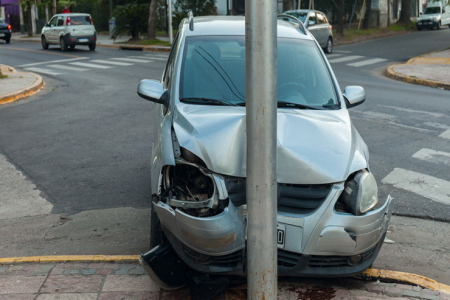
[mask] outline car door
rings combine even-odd
[[[320,37],[320,31],[317,22],[316,12],[310,12],[308,16],[306,24],[308,29],[315,38],[319,41]]]
[[[441,24],[444,25],[449,25],[450,23],[450,5],[446,5],[443,7],[442,14],[442,20]]]
[[[54,32],[55,36],[54,36],[56,44],[57,43],[59,43],[60,37],[64,35],[65,33],[65,17],[63,16],[59,16],[57,20],[57,23],[55,27],[54,28]]]
[[[328,38],[327,33],[328,29],[328,25],[326,22],[325,18],[322,14],[318,13],[316,13],[317,19],[317,24],[319,35],[318,33],[318,38],[316,38],[321,47],[325,47],[326,46],[327,38]]]
[[[48,28],[46,28],[46,30],[44,34],[47,41],[52,42],[54,43],[55,41],[54,33],[55,33],[54,29],[56,26],[58,18],[57,16],[56,16],[52,18],[49,23],[50,27]]]

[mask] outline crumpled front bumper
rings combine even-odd
[[[344,187],[343,183],[333,185],[323,204],[314,212],[306,215],[278,212],[277,217],[278,223],[285,226],[285,244],[283,248],[278,250],[279,276],[345,276],[358,273],[370,267],[379,252],[385,236],[393,209],[393,201],[389,195],[383,206],[362,216],[355,216],[348,213],[340,213],[335,210],[335,205]],[[192,268],[201,272],[237,274],[245,275],[246,208],[245,204],[236,208],[231,201],[224,212],[213,217],[201,218],[192,217],[178,210],[174,210],[162,202],[157,202],[154,206],[162,225],[163,231],[182,260]],[[357,265],[349,264],[348,257],[361,254],[363,260]]]

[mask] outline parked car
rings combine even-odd
[[[419,32],[424,28],[428,28],[435,29],[439,30],[441,26],[448,25],[450,28],[450,6],[447,2],[444,7],[441,2],[429,2],[427,7],[421,16],[417,18],[417,28]]]
[[[2,39],[6,41],[6,43],[10,43],[12,29],[10,24],[7,24],[5,20],[1,18],[0,19],[0,39]]]
[[[292,15],[304,23],[305,27],[309,30],[316,39],[321,47],[322,47],[325,53],[331,54],[333,49],[333,42],[332,25],[329,24],[328,20],[323,12],[318,11],[314,10],[291,10],[283,13],[284,14]]]
[[[91,16],[89,14],[81,13],[67,13],[63,14],[58,14],[52,17],[52,19],[43,27],[41,35],[41,41],[43,49],[48,49],[49,45],[60,45],[62,51],[66,51],[69,46],[72,50],[77,45],[87,45],[91,51],[95,51],[97,41],[95,29]]]
[[[246,276],[246,219],[247,215],[246,182],[246,100],[245,17],[202,17],[181,22],[161,80],[141,80],[136,91],[142,98],[157,103],[150,118],[154,123],[150,181],[152,198],[150,242],[152,249],[141,257],[141,264],[151,277],[164,288],[175,288],[184,284],[184,264],[199,274],[230,275]],[[378,197],[376,180],[370,170],[368,148],[351,121],[348,109],[364,102],[366,97],[363,87],[347,86],[342,95],[337,80],[323,52],[310,32],[290,22],[278,20],[277,74],[278,94],[277,156],[278,208],[277,214],[278,232],[278,276],[309,276],[324,277],[349,276],[363,271],[372,265],[382,246],[393,208],[391,196],[376,208]]]

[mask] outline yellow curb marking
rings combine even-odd
[[[88,261],[129,261],[138,260],[140,257],[140,255],[60,255],[58,256],[40,256],[18,257],[4,258],[0,258],[0,264],[17,263],[28,263],[53,262],[65,262]]]
[[[409,283],[430,289],[434,291],[439,291],[441,292],[450,293],[450,286],[436,282],[435,280],[419,275],[411,273],[402,272],[385,270],[373,269],[367,269],[363,274],[371,277],[385,279],[391,279]]]
[[[430,57],[419,57],[411,59],[407,63],[408,65],[427,64],[450,64],[450,58],[446,58]]]
[[[40,50],[25,49],[21,48],[6,47],[0,46],[0,49],[5,49],[9,50],[9,49],[13,50],[26,51],[39,53],[44,54],[56,55],[61,56],[77,58],[81,58],[81,56],[77,56],[73,55],[59,53],[51,52]]]
[[[29,88],[25,88],[23,91],[16,93],[12,93],[12,95],[10,96],[5,96],[4,98],[0,97],[0,105],[1,105],[17,101],[32,95],[39,92],[45,85],[44,81],[43,80],[39,75],[33,74],[34,75],[39,77],[36,77],[36,81],[40,80],[39,84],[35,86],[33,86],[35,83]],[[28,74],[26,73],[13,73],[17,75],[24,74]]]
[[[404,65],[406,64],[394,64],[396,65],[391,65],[386,71],[386,76],[393,79],[410,83],[415,84],[432,87],[438,88],[442,88],[448,90],[450,90],[450,83],[440,81],[436,81],[427,79],[423,79],[407,76],[396,72],[392,69],[396,66]]]

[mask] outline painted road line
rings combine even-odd
[[[411,156],[414,158],[434,163],[443,164],[449,166],[450,166],[450,153],[446,152],[439,151],[423,148]]]
[[[99,63],[115,65],[122,66],[130,66],[135,64],[133,63],[117,62],[113,61],[103,60],[90,60],[90,62]]]
[[[444,117],[445,117],[445,114],[440,113],[436,113],[424,111],[415,110],[401,107],[392,106],[388,105],[384,105],[378,104],[378,106],[384,107],[400,111],[417,114],[425,114],[435,118]],[[444,128],[446,128],[445,126]]]
[[[332,59],[333,58],[342,56],[342,54],[328,54],[326,55],[327,59]]]
[[[113,60],[117,60],[121,61],[120,60],[129,62],[142,63],[148,63],[153,61],[149,60],[138,59],[124,58],[112,58]]]
[[[95,64],[88,63],[74,62],[75,63],[70,63],[71,65],[75,65],[85,67],[92,68],[103,69],[107,69],[111,68],[110,66],[106,66]]]
[[[353,56],[347,56],[339,58],[329,60],[330,63],[337,63],[349,61],[359,59],[364,58],[364,56],[359,56],[355,55]]]
[[[446,130],[446,131],[439,135],[439,137],[446,139],[450,139],[450,130]]]
[[[378,63],[382,62],[387,61],[387,59],[377,58],[373,58],[375,59],[370,59],[354,63],[346,64],[349,66],[355,67],[359,67],[369,65]]]
[[[86,59],[89,59],[86,57],[82,57],[80,58],[67,59],[61,60],[57,60],[41,62],[28,64],[20,65],[17,67],[27,67],[39,65],[46,64],[58,63],[62,63],[74,61]]]
[[[74,71],[87,71],[91,69],[88,69],[75,67],[64,65],[47,65],[47,67],[50,67],[54,68],[67,70]]]
[[[168,58],[159,57],[143,56],[128,56],[129,58],[136,59],[136,58],[139,59],[144,59],[149,60],[147,59],[156,60],[166,61],[167,59]]]
[[[395,187],[418,194],[428,199],[445,204],[450,205],[450,182],[427,175],[403,169],[399,168],[395,168],[392,172],[383,179],[381,183],[391,184]]]
[[[43,68],[33,67],[31,68],[25,68],[25,70],[34,72],[41,73],[49,75],[55,75],[66,74],[64,73],[58,73],[52,70],[50,70]]]

